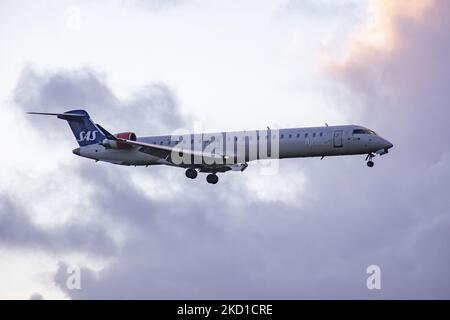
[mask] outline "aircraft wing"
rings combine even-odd
[[[246,163],[238,164],[225,164],[230,157],[230,155],[219,154],[215,153],[210,153],[181,148],[176,146],[174,147],[160,145],[125,139],[114,136],[101,126],[96,124],[108,139],[114,140],[121,143],[136,147],[140,147],[139,151],[160,158],[164,159],[173,163],[171,156],[178,153],[181,159],[182,157],[189,156],[192,164],[201,164],[201,171],[206,172],[216,172],[218,167],[225,171],[230,170],[242,171],[246,169],[248,165]]]
[[[166,159],[169,159],[171,155],[177,153],[181,157],[182,155],[197,158],[199,161],[199,163],[205,162],[210,163],[224,164],[229,157],[230,156],[212,153],[207,153],[199,151],[195,151],[188,149],[184,149],[179,147],[175,147],[165,146],[137,141],[128,140],[128,139],[117,138],[118,142],[126,144],[133,146],[137,146],[141,147],[140,151],[155,156]],[[193,162],[197,164],[197,161]]]

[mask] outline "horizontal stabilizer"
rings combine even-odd
[[[105,130],[100,129],[91,119],[88,113],[84,110],[78,109],[80,110],[73,110],[62,113],[36,112],[29,112],[27,114],[56,116],[57,118],[62,119],[67,121],[78,143],[81,147],[94,144],[98,144],[102,142],[106,137]]]
[[[83,114],[69,113],[53,113],[35,112],[27,112],[28,114],[43,115],[47,115],[56,116],[60,119],[67,120],[75,120],[83,118],[87,116]]]

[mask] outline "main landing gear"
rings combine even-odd
[[[185,174],[187,178],[194,179],[196,178],[198,174],[196,170],[191,168],[190,168],[186,170]]]
[[[368,168],[369,167],[373,167],[374,165],[374,161],[373,163],[372,159],[375,155],[373,153],[369,153],[366,158]]]
[[[192,168],[188,168],[185,173],[186,177],[191,179],[195,179],[198,175],[198,171]],[[217,184],[219,179],[216,173],[210,173],[212,174],[208,174],[206,179],[208,183],[213,184]]]
[[[217,184],[218,180],[219,180],[218,176],[214,173],[210,174],[208,174],[207,177],[207,182],[211,184]]]

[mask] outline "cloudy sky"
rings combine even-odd
[[[442,0],[292,0],[242,1],[166,0],[68,1],[4,1],[0,1],[0,132],[4,138],[0,170],[0,298],[139,298],[257,298],[450,298],[450,197],[449,91],[450,75],[450,2]],[[133,131],[140,135],[165,134],[179,128],[201,131],[293,127],[353,123],[368,126],[395,144],[390,154],[376,159],[375,168],[367,169],[363,156],[335,158],[282,160],[277,175],[261,175],[260,164],[253,164],[243,173],[224,173],[219,184],[211,187],[203,178],[188,181],[181,169],[164,167],[134,168],[115,166],[76,157],[70,152],[77,145],[65,121],[25,116],[25,110],[60,112],[80,107],[87,109],[93,118],[112,132]],[[382,290],[367,290],[367,266],[380,266]],[[66,285],[68,266],[81,267],[81,290],[69,290]]]

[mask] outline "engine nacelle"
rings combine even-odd
[[[128,149],[132,148],[132,146],[119,141],[104,139],[101,144],[106,148],[117,149]],[[117,138],[120,139],[124,139],[134,141],[138,140],[137,139],[136,134],[132,132],[123,132],[125,133],[120,133],[113,135]]]

